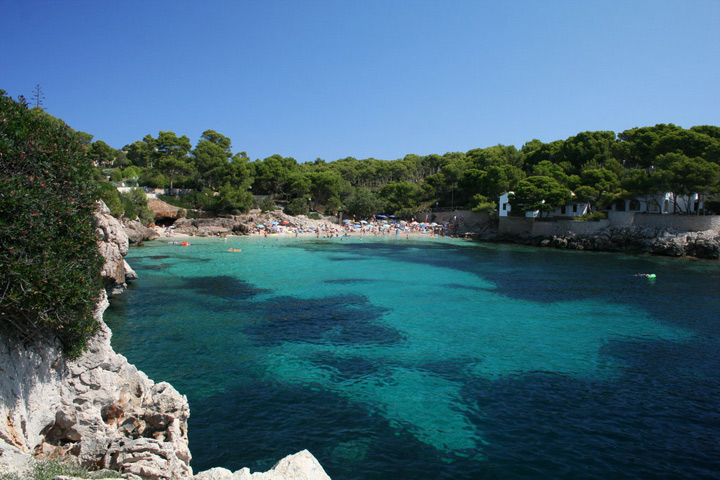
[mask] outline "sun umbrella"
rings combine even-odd
[[[257,228],[264,228],[266,227],[262,224],[258,225],[257,224]]]
[[[278,225],[279,223],[275,221],[276,222],[272,222],[271,225]]]
[[[346,219],[342,221],[344,222],[342,223],[348,223],[352,221],[348,219]]]

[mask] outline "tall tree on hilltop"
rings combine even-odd
[[[38,108],[42,109],[43,103],[45,99],[45,97],[42,91],[40,84],[36,84],[36,85],[33,91],[32,98],[35,104],[35,107]]]

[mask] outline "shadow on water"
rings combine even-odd
[[[190,445],[194,458],[192,465],[195,472],[220,465],[233,471],[246,466],[253,471],[269,470],[281,457],[307,448],[319,461],[331,478],[347,480],[372,480],[433,478],[437,479],[480,478],[485,465],[472,459],[444,454],[419,441],[401,425],[389,422],[363,405],[351,401],[337,394],[313,387],[291,387],[272,382],[252,381],[204,400],[202,404],[193,408],[189,423]],[[217,428],[217,418],[223,418],[222,428]],[[438,469],[438,465],[447,465],[445,471]],[[195,437],[203,440],[195,443]]]
[[[243,301],[268,292],[268,290],[256,288],[250,283],[231,276],[221,275],[222,276],[202,277],[183,277],[183,283],[179,286],[182,288],[195,291],[198,295],[207,295],[233,301]]]
[[[370,304],[366,297],[359,295],[325,297],[320,299],[306,299],[291,297],[274,297],[256,304],[261,321],[244,327],[244,332],[252,337],[257,344],[267,346],[276,346],[286,342],[331,344],[340,345],[363,343],[388,344],[400,342],[403,338],[398,330],[385,326],[378,321],[386,309]]]

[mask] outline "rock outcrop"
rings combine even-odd
[[[232,234],[242,235],[250,232],[250,227],[242,221],[242,217],[228,217],[206,218],[192,219],[182,218],[175,221],[174,226],[174,231],[178,233],[196,236],[220,236]]]
[[[165,221],[179,219],[182,215],[182,209],[178,207],[169,204],[159,199],[151,197],[152,198],[148,198],[148,207],[154,214],[156,221],[164,222]]]
[[[266,472],[261,472],[251,473],[247,467],[233,473],[229,470],[222,468],[214,468],[198,474],[193,478],[196,480],[331,480],[319,463],[311,453],[306,450],[304,450],[293,455],[286,457],[279,462],[270,470]]]
[[[98,247],[105,260],[102,273],[108,295],[116,295],[122,293],[127,287],[127,281],[137,278],[136,274],[125,260],[129,247],[129,240],[122,226],[116,218],[112,216],[109,208],[101,201],[96,217],[98,221],[97,231]]]
[[[155,383],[110,347],[110,331],[100,318],[108,303],[104,298],[96,312],[102,330],[90,342],[87,352],[75,361],[68,361],[62,356],[59,344],[46,342],[23,347],[14,345],[6,338],[0,339],[0,362],[3,378],[0,390],[0,439],[26,453],[39,457],[78,459],[82,464],[95,468],[108,468],[134,474],[149,479],[187,478],[192,475],[187,435],[187,421],[189,414],[188,400],[167,383]]]
[[[136,220],[124,221],[122,225],[124,231],[129,241],[129,243],[134,244],[159,238],[157,230],[145,226],[140,222]]]
[[[193,478],[187,432],[189,409],[187,399],[166,382],[155,383],[110,347],[111,332],[101,318],[109,302],[104,293],[95,311],[95,316],[100,325],[100,332],[89,342],[87,351],[77,360],[70,361],[64,358],[58,341],[41,341],[27,345],[17,344],[12,337],[0,336],[0,476],[9,473],[27,474],[33,457],[75,460],[92,469],[110,469],[122,472],[125,478],[153,480],[188,479]],[[106,260],[103,270],[110,292],[123,291],[126,280],[135,275],[123,259],[128,250],[128,239],[120,225],[103,204],[97,214],[99,247]],[[223,478],[325,480],[329,478],[309,452],[304,451],[280,461],[270,472],[251,474],[245,469]],[[209,479],[223,468],[200,474],[200,478]]]
[[[637,253],[644,253],[677,257],[688,256],[705,259],[720,259],[720,231],[712,230],[696,232],[682,232],[669,229],[630,226],[628,227],[609,227],[597,233],[589,235],[581,235],[573,233],[569,233],[562,235],[554,235],[549,238],[514,238],[504,237],[500,240],[564,249]]]

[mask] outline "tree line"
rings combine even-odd
[[[142,186],[183,190],[182,206],[223,214],[244,212],[256,205],[253,195],[267,196],[283,205],[289,214],[300,214],[315,211],[330,215],[339,212],[360,217],[381,213],[405,217],[434,208],[462,206],[477,211],[493,211],[499,196],[508,191],[515,191],[514,206],[519,211],[536,209],[542,199],[544,208],[553,208],[573,199],[590,203],[594,210],[607,208],[614,202],[625,198],[669,192],[674,195],[717,194],[720,175],[720,126],[695,126],[687,129],[671,124],[632,128],[617,134],[611,131],[589,131],[548,143],[533,139],[519,148],[502,145],[442,154],[419,155],[409,154],[400,159],[391,160],[344,158],[329,162],[321,159],[301,164],[293,158],[276,155],[252,161],[244,151],[233,153],[231,139],[213,130],[205,130],[194,147],[187,136],[168,131],[160,131],[117,150],[100,141],[89,143],[88,156],[114,181],[135,181]]]

